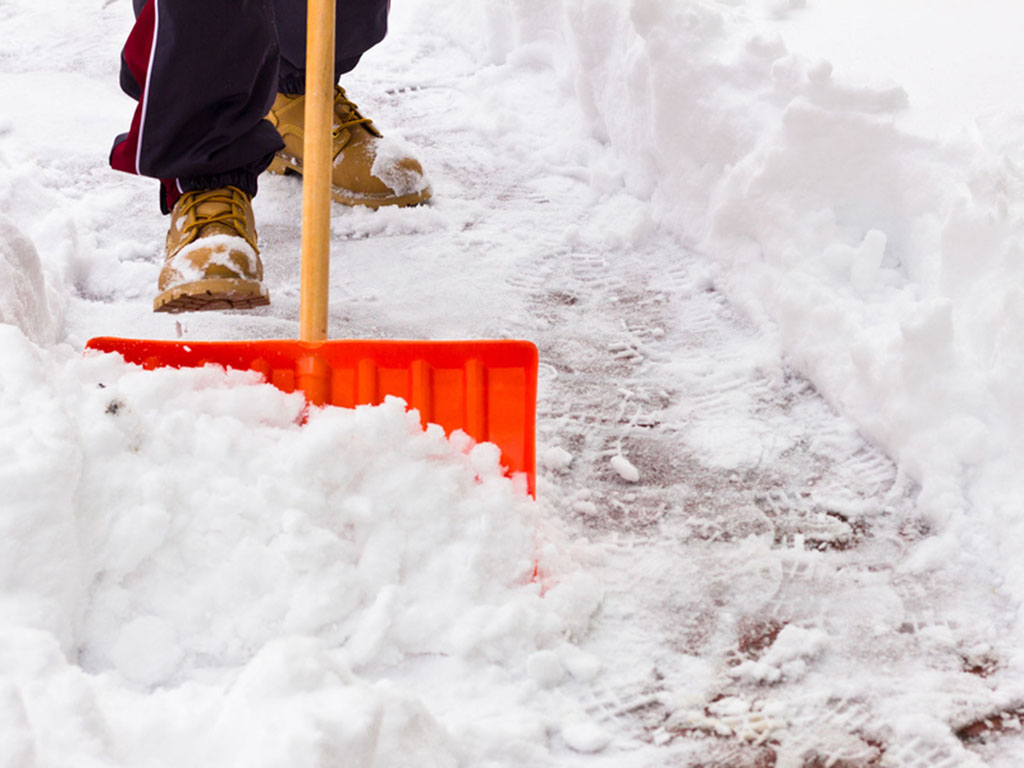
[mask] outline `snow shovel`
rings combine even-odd
[[[151,369],[164,366],[196,367],[208,364],[260,372],[271,383],[286,392],[302,391],[310,404],[349,407],[380,404],[387,395],[399,396],[420,413],[422,423],[439,423],[448,433],[459,428],[479,442],[493,442],[501,449],[502,461],[510,474],[524,473],[529,493],[535,494],[535,414],[537,375],[537,349],[531,342],[512,340],[444,341],[374,340],[327,340],[328,312],[328,279],[331,191],[335,0],[308,0],[307,79],[305,114],[301,283],[299,339],[220,342],[144,340],[103,337],[89,339],[86,349],[119,353],[129,362]]]

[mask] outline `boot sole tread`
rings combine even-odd
[[[270,301],[266,288],[258,281],[235,279],[208,279],[175,286],[159,294],[154,301],[154,312],[176,313],[202,311],[233,310],[243,310],[269,305]]]

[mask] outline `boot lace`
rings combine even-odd
[[[254,237],[250,236],[247,231],[246,207],[247,197],[240,189],[231,186],[221,189],[190,191],[183,194],[182,207],[182,217],[188,222],[183,229],[183,235],[186,242],[191,242],[198,237],[202,229],[212,224],[219,223],[231,228],[251,246],[254,250],[258,250]],[[213,213],[199,213],[198,207],[208,203],[214,203],[226,206],[224,210]],[[189,215],[194,209],[195,219],[190,221]]]
[[[358,125],[362,125],[370,132],[376,136],[380,135],[373,124],[372,119],[362,116],[356,104],[347,98],[345,90],[341,86],[335,85],[334,110],[337,120],[333,128],[333,135],[336,141],[343,130]]]

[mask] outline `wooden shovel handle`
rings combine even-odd
[[[299,340],[307,343],[327,340],[328,313],[332,150],[333,104],[334,98],[335,0],[308,0],[306,80],[304,124],[300,324]]]

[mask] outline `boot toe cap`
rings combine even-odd
[[[240,279],[261,281],[263,274],[262,264],[258,254],[243,238],[227,235],[215,235],[200,239],[184,247],[167,259],[159,276],[158,287],[162,291],[177,285],[209,279]]]

